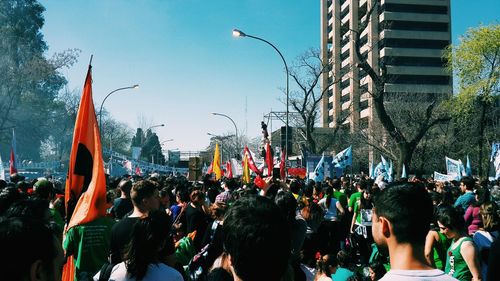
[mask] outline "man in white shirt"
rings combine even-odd
[[[425,258],[424,251],[425,240],[433,215],[433,208],[432,201],[424,186],[420,186],[412,183],[399,183],[390,185],[375,196],[372,220],[372,232],[374,240],[381,250],[388,250],[390,258],[391,269],[381,280],[385,281],[392,280],[404,281],[411,280],[456,280],[442,271],[431,267],[427,262]]]

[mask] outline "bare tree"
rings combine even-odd
[[[341,79],[333,78],[322,90],[319,84],[322,75],[327,75],[331,70],[331,65],[327,62],[322,61],[320,51],[316,49],[311,48],[298,57],[290,68],[290,75],[299,89],[290,92],[290,103],[292,107],[300,116],[300,120],[299,124],[295,124],[298,128],[299,132],[305,139],[307,146],[306,148],[312,153],[322,152],[332,144],[340,127],[335,125],[328,137],[330,141],[325,143],[318,149],[317,144],[317,140],[314,134],[315,126],[319,119],[319,111],[318,107],[324,96],[332,85],[339,82]],[[348,115],[343,115],[335,122],[340,125],[347,119]]]

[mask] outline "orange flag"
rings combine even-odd
[[[92,96],[92,87],[91,66],[89,65],[79,109],[77,116],[75,125],[69,165],[68,177],[66,182],[65,197],[68,225],[67,223],[66,231],[74,226],[92,221],[106,214],[106,185],[99,128],[96,117]]]
[[[222,172],[220,164],[221,162],[219,148],[219,146],[217,142],[216,145],[213,160],[213,164],[212,168],[214,173],[215,173],[215,179],[218,180],[222,177]]]

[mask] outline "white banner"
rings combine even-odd
[[[462,170],[464,170],[461,160],[456,160],[446,157],[445,158],[446,161],[447,175],[452,177],[456,180],[460,180],[462,176]]]
[[[434,172],[434,180],[440,182],[450,181],[455,179],[455,177],[450,175],[442,174],[443,173]]]

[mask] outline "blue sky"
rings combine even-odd
[[[141,116],[149,120],[152,125],[164,123],[165,127],[155,129],[161,140],[175,139],[166,143],[165,149],[202,150],[209,144],[208,132],[215,134],[234,133],[234,126],[226,118],[210,115],[211,112],[225,113],[235,121],[240,132],[246,133],[250,137],[261,136],[260,124],[264,115],[271,111],[285,111],[285,105],[279,100],[285,97],[281,90],[286,82],[283,64],[277,53],[267,44],[248,38],[234,38],[231,34],[232,28],[238,28],[249,34],[264,38],[276,45],[290,65],[297,56],[312,47],[317,48],[320,43],[319,0],[214,0],[210,1],[178,0],[75,0],[69,1],[51,0],[40,0],[45,7],[45,24],[42,30],[49,48],[48,55],[70,48],[82,49],[78,63],[62,72],[68,79],[70,89],[82,89],[89,58],[93,55],[93,82],[94,102],[97,109],[108,93],[117,88],[138,84],[140,89],[117,92],[108,98],[104,106],[115,119],[127,124],[135,130]],[[458,43],[457,39],[467,28],[498,21],[498,2],[491,0],[480,1],[481,6],[472,1],[458,0],[452,2],[452,33],[453,43]],[[283,123],[275,121],[268,128],[273,130],[278,129]]]

